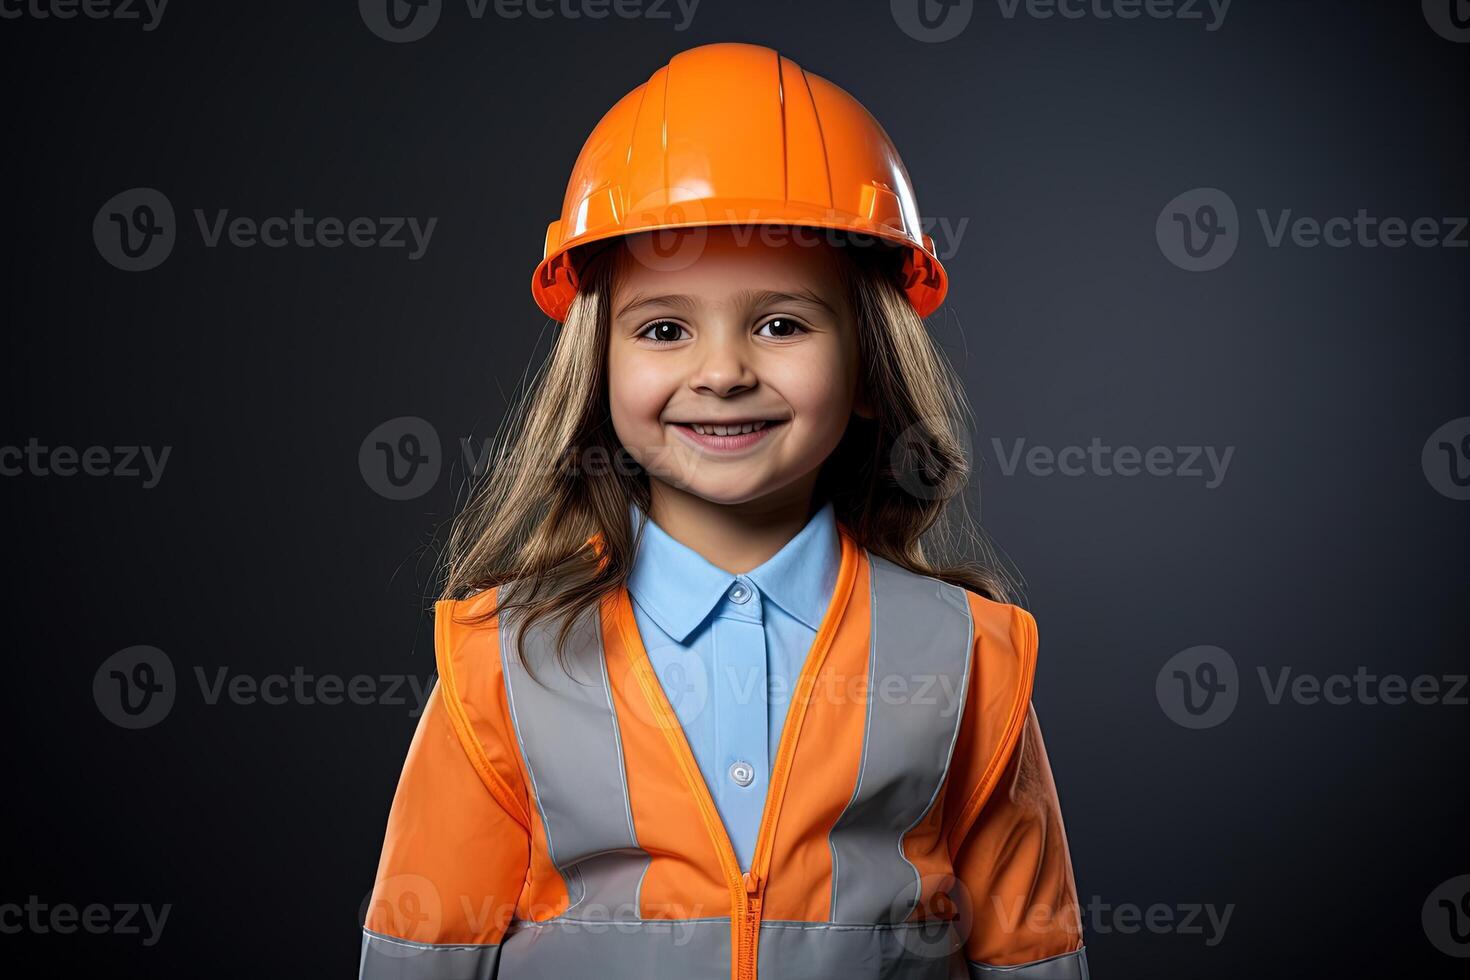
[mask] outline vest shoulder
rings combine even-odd
[[[977,655],[1003,658],[1016,661],[1026,673],[1034,663],[1037,649],[1037,625],[1031,613],[1016,604],[994,600],[965,587],[914,571],[870,552],[873,569],[886,581],[900,584],[912,593],[933,596],[932,612],[939,615],[946,608],[967,614],[972,623]]]
[[[499,588],[489,588],[462,599],[441,599],[435,603],[435,653],[440,677],[498,677],[501,671],[500,650],[500,623],[496,608]]]
[[[1028,610],[1014,603],[994,599],[965,588],[964,593],[974,616],[978,619],[983,619],[1006,625],[1018,625],[1034,634],[1036,630],[1035,618]]]

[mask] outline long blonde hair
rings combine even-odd
[[[514,596],[500,595],[479,620],[518,610],[519,633],[544,616],[560,618],[556,646],[561,662],[574,621],[625,586],[637,550],[628,505],[650,506],[648,477],[619,444],[608,411],[607,351],[612,283],[630,257],[619,238],[584,263],[577,295],[550,354],[519,395],[492,443],[489,467],[452,523],[443,598],[457,599],[514,581]],[[852,416],[841,442],[822,466],[815,491],[819,500],[832,500],[837,519],[860,546],[903,567],[1006,602],[1009,581],[964,500],[970,472],[964,432],[969,415],[958,380],[897,283],[899,252],[869,240],[868,245],[835,248],[858,330],[861,384],[876,417]],[[600,535],[600,551],[590,541]]]

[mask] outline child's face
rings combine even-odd
[[[714,226],[693,261],[675,270],[638,259],[651,253],[634,240],[626,271],[614,278],[608,361],[611,417],[618,439],[653,479],[719,504],[741,504],[772,495],[809,494],[821,464],[839,443],[854,409],[858,372],[856,328],[831,248],[814,233],[798,236]]]

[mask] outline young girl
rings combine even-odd
[[[1038,638],[1032,616],[1005,601],[999,577],[978,564],[941,559],[942,520],[965,483],[960,389],[922,325],[947,290],[901,160],[878,123],[847,93],[763,46],[717,43],[685,51],[609,110],[583,147],[532,286],[536,301],[561,325],[554,350],[501,439],[496,465],[454,527],[445,595],[436,605],[438,683],[411,745],[391,813],[361,950],[362,978],[615,978],[849,978],[1075,980],[1088,976],[1075,888],[1057,797],[1031,698]]]

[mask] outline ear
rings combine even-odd
[[[877,416],[864,385],[860,381],[855,394],[852,409],[853,413],[861,418],[872,420]]]

